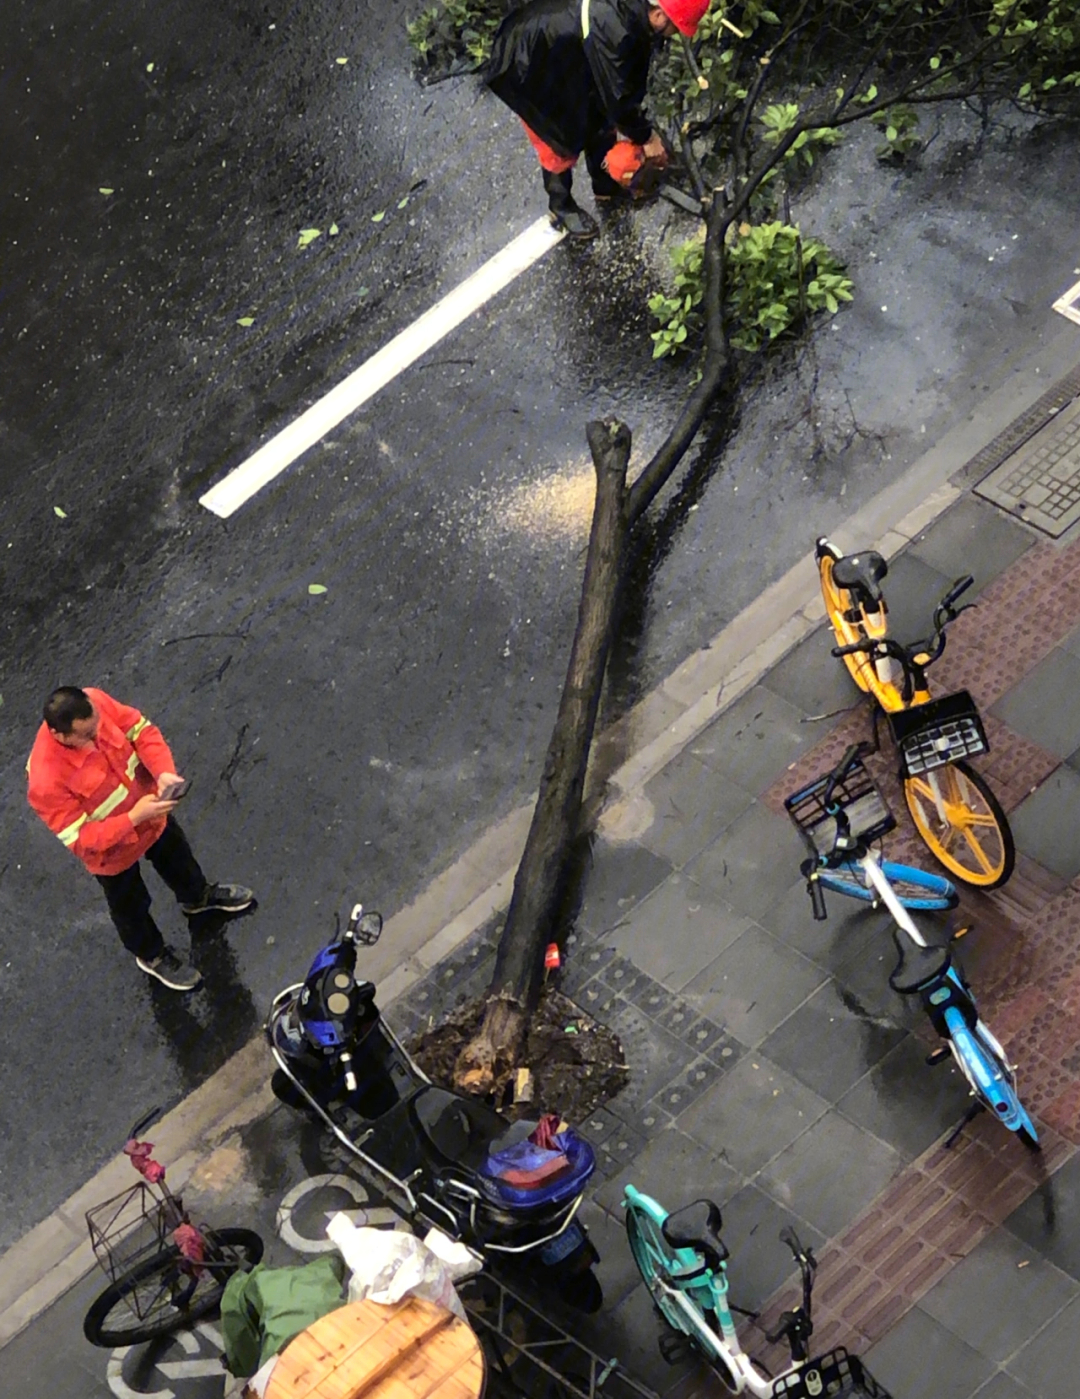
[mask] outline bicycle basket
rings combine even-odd
[[[847,818],[851,836],[864,842],[876,840],[894,828],[896,823],[886,803],[862,761],[858,760],[851,767],[843,779],[833,784],[830,803],[842,808]],[[837,821],[825,808],[824,795],[833,776],[826,774],[785,800],[785,809],[814,856],[828,858],[834,854],[837,837]]]
[[[965,689],[908,710],[890,713],[888,717],[893,737],[900,755],[902,776],[906,778],[921,775],[959,759],[987,752],[989,747],[982,721],[972,696]]]
[[[175,1223],[165,1205],[147,1182],[141,1181],[120,1194],[88,1211],[85,1216],[94,1253],[99,1265],[111,1282],[115,1282],[144,1260],[153,1257],[169,1245]]]
[[[892,1399],[887,1391],[875,1381],[857,1357],[849,1355],[844,1347],[837,1347],[824,1355],[812,1360],[805,1366],[775,1381],[772,1390],[773,1399]]]

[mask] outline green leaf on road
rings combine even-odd
[[[332,223],[328,231],[330,237],[338,236],[339,230],[337,223]]]
[[[254,317],[242,317],[237,320],[237,324],[244,327],[251,327],[254,323]]]
[[[338,65],[346,65],[349,61],[347,57],[337,57],[335,61]]]
[[[300,231],[298,243],[298,248],[304,248],[321,236],[321,230],[314,228],[308,228]]]
[[[383,210],[372,216],[372,222],[380,223],[384,219],[387,211]]]
[[[114,188],[104,187],[99,187],[99,193],[106,196],[112,195],[114,192]]]
[[[325,594],[327,590],[326,586],[316,583],[308,585],[308,593],[311,595],[318,595]]]
[[[68,514],[60,507],[54,505],[53,509],[56,516],[61,519],[66,519]]]
[[[397,208],[400,210],[405,208],[409,201],[409,196],[407,195],[397,203]]]
[[[155,66],[153,62],[146,64],[146,71],[149,73],[153,72]]]

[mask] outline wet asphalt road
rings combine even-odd
[[[198,495],[543,212],[533,160],[511,118],[469,78],[422,90],[411,81],[399,10],[340,3],[225,8],[197,0],[164,9],[132,0],[8,0],[0,65],[0,406],[3,853],[0,857],[0,1016],[4,1070],[0,1109],[0,1249],[45,1215],[113,1151],[140,1110],[189,1092],[255,1031],[272,993],[301,972],[338,912],[359,896],[390,914],[535,786],[572,633],[591,491],[583,423],[611,410],[627,417],[644,452],[661,437],[683,382],[680,370],[651,363],[645,300],[657,283],[664,209],[617,215],[596,247],[557,249],[224,524],[198,506]],[[922,174],[877,171],[868,136],[833,153],[828,186],[804,198],[809,223],[850,259],[859,301],[797,358],[774,363],[753,383],[737,424],[713,423],[686,487],[659,512],[632,584],[611,709],[634,699],[713,633],[825,530],[887,484],[1021,355],[1060,330],[1046,307],[1072,276],[1074,136],[1031,140],[995,131],[978,161],[964,157],[962,121],[941,131]],[[186,1000],[149,986],[122,954],[95,886],[25,808],[22,770],[43,696],[56,683],[99,683],[159,720],[194,788],[182,816],[209,874],[255,885],[259,913],[195,944],[207,986]],[[188,936],[162,896],[161,923],[186,948]],[[323,236],[300,251],[298,231],[314,226]]]

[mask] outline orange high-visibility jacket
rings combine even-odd
[[[133,826],[127,814],[142,796],[156,792],[157,776],[177,771],[170,751],[159,729],[134,708],[119,702],[100,689],[85,689],[101,719],[93,748],[70,748],[58,742],[44,722],[40,726],[27,764],[29,804],[61,842],[81,859],[92,874],[120,874],[142,856],[166,828],[164,818]]]

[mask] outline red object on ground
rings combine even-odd
[[[542,1116],[528,1139],[533,1144],[544,1150],[559,1150],[559,1146],[555,1140],[561,1121],[559,1115],[550,1113]]]
[[[573,168],[576,163],[577,157],[564,157],[559,155],[523,121],[522,122],[526,133],[538,156],[542,169],[550,173],[563,173]]]
[[[164,1180],[166,1172],[165,1167],[152,1159],[153,1144],[146,1142],[141,1142],[131,1139],[125,1145],[123,1149],[124,1153],[129,1156],[135,1169],[151,1184],[156,1184]]]
[[[659,7],[683,35],[689,38],[693,38],[702,19],[708,10],[711,0],[658,0]]]
[[[549,970],[554,969],[558,969],[561,964],[560,954],[558,944],[553,942],[548,945],[545,952],[544,961],[544,967]]]
[[[189,1223],[182,1223],[173,1230],[172,1237],[182,1256],[192,1262],[202,1264],[205,1258],[205,1241],[199,1230]]]

